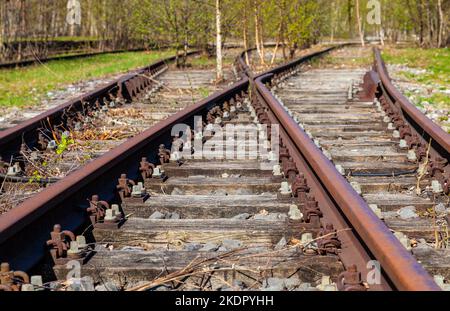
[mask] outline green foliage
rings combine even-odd
[[[160,42],[164,44],[172,43],[177,45],[181,48],[185,42],[190,45],[206,45],[210,39],[215,28],[213,11],[214,7],[213,3],[209,1],[177,0],[132,0],[126,2],[138,8],[132,11],[133,22],[131,25],[132,30],[148,40]]]
[[[445,86],[450,84],[450,48],[434,49],[408,48],[386,48],[383,52],[383,57],[387,63],[407,65],[409,67],[426,69],[426,72],[418,75],[410,73],[405,73],[409,78],[422,83],[427,83],[429,82],[441,84]]]
[[[202,87],[198,89],[199,93],[202,97],[203,98],[205,98],[209,96],[210,94],[210,90],[208,88],[204,88]]]
[[[6,69],[0,70],[0,106],[30,106],[37,103],[46,96],[47,92],[57,90],[66,84],[75,83],[79,81],[94,78],[99,78],[118,73],[127,71],[134,68],[145,66],[157,60],[175,54],[171,49],[166,51],[136,52],[131,52],[112,54],[106,54],[85,58],[65,60],[59,60],[51,61],[42,65],[35,65],[18,69]]]
[[[36,169],[34,172],[33,170],[32,176],[29,178],[28,183],[36,183],[34,182],[39,183],[41,181],[42,177],[38,171]]]
[[[73,144],[74,144],[74,142],[73,138],[63,134],[61,138],[61,140],[58,145],[56,151],[57,154],[60,155],[65,151],[66,151],[69,146]]]
[[[436,49],[406,48],[401,49],[389,47],[383,50],[383,57],[388,64],[400,64],[405,65],[411,68],[418,68],[425,69],[425,72],[415,73],[408,71],[402,71],[401,74],[408,80],[419,83],[423,85],[429,85],[434,91],[429,96],[420,98],[418,102],[427,101],[440,107],[450,108],[450,95],[441,91],[449,89],[450,81],[450,48]]]
[[[317,15],[313,13],[317,10],[318,3],[315,1],[307,1],[303,2],[291,2],[291,4],[287,11],[288,15],[286,17],[288,21],[287,30],[287,35],[291,44],[295,44],[299,46],[310,42],[313,36],[313,29],[311,26],[316,20]]]

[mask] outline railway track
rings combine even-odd
[[[450,136],[430,122],[425,123],[417,122],[417,128],[405,126],[401,116],[405,115],[410,121],[413,117],[409,113],[415,110],[409,106],[392,105],[392,101],[402,100],[398,93],[393,93],[393,86],[385,85],[376,90],[367,84],[369,78],[364,68],[359,69],[351,68],[347,69],[323,68],[319,66],[285,80],[279,88],[275,87],[274,92],[305,131],[333,162],[338,170],[393,232],[405,247],[410,250],[428,271],[438,279],[450,279],[448,232],[448,215],[449,211],[448,184],[449,179],[448,156]],[[377,51],[375,70],[381,74],[387,75]],[[425,160],[427,149],[427,142],[432,141],[430,160]],[[338,64],[339,57],[349,57],[338,51],[332,56]],[[426,131],[425,126],[429,126],[432,131]],[[355,51],[351,57],[358,57]]]
[[[383,223],[293,119],[266,86],[271,81],[274,85],[299,72],[307,61],[331,51],[327,49],[257,75],[253,74],[241,57],[237,63],[243,77],[239,82],[164,119],[66,177],[0,217],[1,260],[10,262],[12,268],[43,275],[45,280],[59,279],[46,286],[61,289],[93,288],[93,282],[107,289],[144,290],[179,290],[194,289],[209,290],[250,289],[275,290],[439,290],[433,279]],[[68,283],[65,276],[79,266],[84,279]],[[388,84],[366,80],[366,96],[373,96],[373,90]],[[5,284],[11,288],[20,285],[13,282]],[[277,90],[285,91],[281,83]],[[26,284],[25,289],[36,288]]]
[[[5,179],[0,196],[0,212],[5,212],[42,190],[48,185],[57,181],[108,151],[161,120],[193,103],[210,93],[225,87],[227,82],[235,80],[231,67],[227,69],[225,81],[218,85],[214,83],[214,72],[209,69],[197,69],[193,68],[177,69],[172,63],[173,57],[164,62],[159,62],[159,66],[153,66],[151,75],[136,72],[134,79],[146,79],[145,88],[129,95],[128,99],[108,95],[106,100],[102,98],[102,94],[93,96],[94,105],[82,109],[72,108],[57,109],[50,114],[40,115],[26,123],[31,124],[34,135],[28,140],[23,141],[18,148],[21,137],[22,126],[7,130],[0,142],[11,139],[14,144],[11,151],[2,151],[4,171],[0,175]],[[234,60],[237,50],[228,49],[226,57]],[[62,113],[64,117],[60,118],[54,113]],[[8,175],[6,167],[12,166]],[[127,84],[131,91],[133,85]],[[105,88],[100,87],[98,92]]]

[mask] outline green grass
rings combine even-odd
[[[320,66],[323,65],[341,65],[359,67],[363,67],[368,65],[373,61],[373,57],[370,55],[371,56],[356,57],[352,58],[348,58],[334,57],[334,55],[327,54],[316,62],[315,64]]]
[[[188,63],[192,65],[193,67],[198,68],[215,68],[216,66],[216,58],[215,56],[209,57],[206,55],[202,55],[188,59]],[[233,63],[234,59],[235,58],[225,57],[223,59],[223,65],[228,65]]]
[[[28,37],[30,38],[19,38],[11,42],[30,42],[59,41],[70,41],[74,42],[89,41],[101,41],[102,39],[97,37],[81,36],[60,36],[62,37],[46,38],[48,39],[40,38],[34,38]]]
[[[411,68],[427,69],[425,73],[420,73],[416,74],[408,71],[403,71],[399,73],[407,79],[407,80],[425,85],[430,85],[433,89],[442,90],[450,89],[450,48],[434,49],[408,48],[398,48],[388,47],[383,50],[383,57],[386,63],[391,64],[398,64],[405,65]],[[420,101],[428,101],[440,107],[449,108],[450,106],[450,96],[441,92],[434,92],[428,96],[420,98]]]
[[[216,62],[214,61],[216,61],[215,57],[209,57],[205,55],[201,55],[197,57],[195,57],[193,58],[188,60],[188,63],[195,67],[203,68],[208,67],[215,66]]]
[[[419,68],[426,69],[427,73],[416,75],[409,73],[409,78],[413,79],[418,82],[425,83],[450,84],[450,48],[436,49],[404,48],[400,49],[396,49],[388,47],[383,52],[383,57],[387,64],[401,64],[413,68]]]
[[[93,78],[101,78],[110,75],[128,71],[128,70],[148,65],[157,60],[174,54],[174,51],[164,51],[162,52],[152,51],[150,52],[127,52],[123,53],[98,55],[86,58],[50,61],[41,65],[34,65],[18,69],[6,69],[0,70],[0,107],[11,106],[25,107],[34,105],[40,102],[46,95],[50,91],[61,89],[66,85]]]
[[[198,90],[201,96],[204,98],[208,97],[210,94],[210,90],[208,88],[204,87],[200,87]]]

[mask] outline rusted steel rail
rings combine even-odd
[[[341,225],[354,229],[354,235],[346,231],[347,239],[351,240],[359,238],[381,264],[382,269],[399,290],[440,290],[429,275],[389,230],[386,226],[374,213],[367,204],[341,175],[332,164],[298,124],[297,124],[265,86],[271,79],[272,75],[265,75],[256,79],[255,84],[257,96],[263,98],[267,106],[276,118],[278,123],[283,125],[287,135],[302,156],[295,162],[305,170],[309,170],[310,180],[318,182],[317,186],[310,188],[321,193],[315,198],[322,198],[322,206],[326,204],[335,204],[336,209],[330,209],[342,213],[341,218],[347,220]],[[366,271],[366,259],[356,257],[361,254],[354,253],[354,257],[342,258],[344,263],[355,263],[361,271]],[[337,215],[331,215],[328,217],[340,217]]]
[[[255,95],[260,102],[264,102],[269,110],[276,116],[278,123],[282,124],[288,135],[303,157],[303,163],[295,163],[302,166],[307,165],[317,180],[322,186],[322,190],[328,192],[332,199],[351,227],[355,229],[355,233],[364,243],[381,264],[381,266],[397,289],[404,290],[440,290],[428,273],[401,244],[392,234],[386,226],[374,213],[367,204],[341,175],[330,161],[320,150],[303,130],[292,118],[272,94],[265,84],[292,74],[296,66],[310,59],[310,55],[278,67],[256,77],[254,85]],[[384,64],[380,55],[379,50],[375,50],[375,67],[380,74],[381,81],[373,81],[371,72],[366,76],[383,91],[382,96],[388,96],[408,114],[407,120],[412,118],[425,138],[432,137],[438,143],[437,150],[448,159],[448,153],[450,142],[450,136],[427,118],[404,97],[391,83]],[[448,187],[448,178],[446,177],[444,186]],[[319,56],[325,52],[314,53]],[[310,187],[315,190],[321,187]],[[366,267],[357,267],[363,270]],[[343,258],[344,264],[347,259]]]
[[[19,153],[20,148],[23,142],[30,148],[35,146],[38,140],[38,128],[50,128],[61,124],[65,125],[69,121],[77,119],[77,111],[87,115],[94,110],[99,109],[109,101],[113,100],[117,100],[125,102],[133,100],[137,95],[153,84],[152,80],[145,77],[150,76],[159,71],[169,63],[175,61],[176,55],[168,58],[161,60],[143,68],[132,71],[109,83],[94,90],[47,111],[18,125],[0,132],[0,154],[5,160]],[[199,51],[193,51],[188,53],[188,55],[194,55],[199,53]]]
[[[290,70],[298,65],[306,62],[314,58],[319,57],[332,51],[336,49],[341,48],[352,45],[352,43],[343,43],[345,44],[334,45],[314,53],[309,54],[303,57],[297,58],[279,66],[267,70],[261,73],[255,75],[251,69],[246,62],[245,54],[255,50],[257,48],[251,48],[243,51],[240,56],[236,61],[236,66],[240,71],[243,74],[251,79],[254,79],[260,76],[268,74],[272,74],[276,76],[280,74],[286,74]]]
[[[346,219],[350,222],[351,226],[381,264],[383,269],[398,289],[403,290],[441,290],[425,270],[399,242],[373,212],[367,204],[341,175],[335,167],[313,142],[300,126],[296,123],[266,87],[265,83],[271,83],[272,79],[279,79],[291,74],[295,66],[303,62],[298,60],[269,71],[278,75],[266,74],[256,77],[254,86],[257,97],[263,97],[265,103],[269,106],[269,110],[277,116],[279,124],[283,124],[295,145],[303,156],[305,161],[315,176],[331,196]],[[375,50],[375,67],[380,74],[381,80],[372,82],[380,88],[380,95],[389,96],[407,115],[406,120],[412,119],[425,139],[434,138],[435,150],[439,150],[441,155],[446,156],[447,161],[450,142],[450,136],[426,117],[405,98],[391,83],[384,64],[380,55],[379,50]],[[445,186],[448,190],[448,177],[445,177]],[[372,80],[373,75],[369,73],[368,78]],[[442,160],[438,163],[449,163]],[[305,60],[311,58],[306,56]],[[441,169],[442,173],[447,172]]]
[[[17,269],[28,270],[37,264],[45,255],[44,245],[50,228],[56,223],[60,223],[64,229],[74,230],[89,224],[86,218],[86,209],[89,205],[85,198],[97,193],[105,201],[117,201],[117,177],[124,173],[131,179],[136,179],[139,174],[139,162],[143,156],[155,163],[158,159],[158,144],[170,142],[172,137],[172,126],[181,123],[193,126],[195,115],[206,116],[211,108],[244,95],[251,88],[252,104],[259,122],[263,124],[280,124],[280,163],[286,179],[291,185],[293,194],[300,205],[309,209],[313,216],[318,217],[323,227],[330,223],[338,230],[337,235],[342,244],[342,248],[338,255],[348,270],[349,279],[355,277],[354,264],[358,271],[364,274],[371,268],[367,266],[368,261],[376,259],[380,262],[382,270],[381,284],[372,284],[370,289],[381,290],[440,290],[428,274],[403,247],[328,160],[264,85],[296,72],[299,65],[332,49],[331,48],[299,59],[258,76],[254,77],[248,68],[241,67],[246,73],[241,81],[223,91],[219,92],[172,116],[133,138],[43,191],[14,209],[0,216],[0,260],[12,262]],[[361,288],[358,280],[353,286],[351,281],[345,289]],[[311,207],[311,199],[315,204]]]
[[[450,193],[450,134],[446,133],[443,129],[428,118],[409,101],[392,83],[379,49],[374,48],[374,61],[373,70],[366,79],[368,86],[372,86],[371,91],[369,95],[376,97],[398,131],[401,139],[405,140],[408,148],[414,150],[419,161],[426,157],[428,146],[431,142],[429,172],[431,177],[440,183],[445,193]]]
[[[170,141],[172,128],[175,124],[184,123],[193,126],[193,115],[205,115],[215,102],[226,101],[243,92],[248,88],[248,80],[244,79],[231,87],[179,112],[138,135],[63,179],[59,182],[49,187],[21,205],[0,216],[0,261],[14,262],[20,269],[27,270],[34,266],[41,259],[44,254],[42,247],[47,239],[48,231],[56,221],[69,230],[75,230],[86,222],[85,210],[89,205],[86,199],[91,194],[96,193],[106,200],[113,200],[115,195],[114,191],[118,176],[123,173],[133,180],[139,175],[138,164],[142,157],[146,157],[150,161],[157,162],[159,144]]]

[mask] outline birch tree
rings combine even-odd
[[[362,28],[362,20],[360,14],[360,4],[359,0],[356,0],[356,15],[358,30],[361,43],[361,44],[363,47],[365,46],[364,35]]]
[[[223,77],[222,48],[222,44],[221,23],[221,5],[220,0],[216,0],[216,66],[216,78],[218,82],[223,80],[224,76]]]

